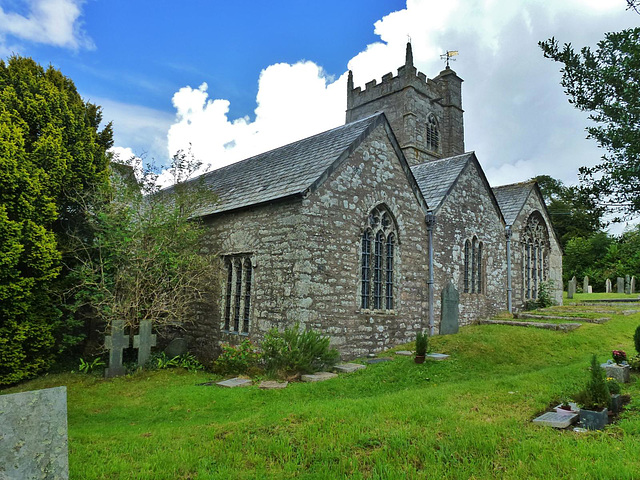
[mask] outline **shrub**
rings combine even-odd
[[[538,308],[544,308],[552,306],[554,303],[551,293],[555,283],[551,280],[545,282],[541,282],[539,286],[537,302]]]
[[[426,354],[428,343],[428,336],[421,331],[420,330],[417,334],[416,339],[416,355],[419,356],[425,356]]]
[[[222,346],[222,352],[218,358],[214,361],[213,370],[221,375],[232,374],[245,374],[251,369],[257,367],[260,358],[260,354],[255,346],[251,341],[247,339],[240,344],[235,346],[224,344]]]
[[[609,406],[610,395],[605,376],[604,371],[598,362],[596,355],[594,354],[591,360],[590,375],[590,379],[584,390],[577,395],[577,401],[581,404],[584,409],[591,410],[600,410]]]
[[[606,384],[610,394],[612,395],[619,394],[621,393],[621,389],[620,385],[615,378],[610,377],[606,379]]]
[[[634,336],[634,343],[637,354],[640,355],[640,326],[638,326],[635,331]]]
[[[88,374],[93,373],[102,367],[104,367],[105,363],[101,357],[95,357],[92,362],[86,361],[81,358],[80,363],[78,369],[81,373],[85,373]]]
[[[636,356],[629,358],[628,362],[632,369],[636,371],[640,371],[640,355],[636,355]]]
[[[193,354],[187,353],[170,358],[163,352],[152,355],[145,365],[145,368],[154,370],[158,370],[170,368],[183,368],[191,372],[203,369],[204,367],[196,358]]]
[[[281,332],[274,328],[267,333],[262,344],[263,352],[263,358],[267,372],[271,375],[287,378],[295,377],[300,374],[312,373],[331,368],[339,360],[339,354],[337,350],[330,347],[330,339],[313,330],[300,330],[298,323],[294,327],[288,328]]]

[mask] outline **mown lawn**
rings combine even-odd
[[[636,375],[622,390],[633,398],[618,423],[601,432],[577,433],[535,426],[530,420],[562,397],[577,391],[587,379],[590,355],[595,352],[603,362],[614,348],[633,353],[632,334],[640,323],[640,315],[610,315],[612,320],[604,324],[586,324],[570,333],[498,325],[466,326],[458,335],[433,338],[430,349],[452,355],[449,360],[416,365],[410,357],[395,357],[392,362],[367,366],[366,370],[318,384],[290,384],[286,390],[262,391],[256,387],[230,389],[195,385],[215,378],[210,374],[171,370],[145,372],[109,381],[81,374],[48,375],[1,393],[65,385],[68,389],[68,409],[71,479],[148,479],[359,478],[384,479],[425,478],[478,479],[567,478],[640,479],[640,384]]]

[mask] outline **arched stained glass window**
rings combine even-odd
[[[534,211],[529,217],[522,233],[523,263],[523,279],[522,279],[524,299],[536,299],[538,296],[540,284],[548,279],[548,272],[549,232],[546,223],[544,219],[539,211]]]
[[[395,222],[389,211],[383,204],[372,210],[369,215],[367,225],[362,235],[361,242],[361,257],[360,261],[361,273],[360,305],[362,309],[381,310],[391,310],[395,308],[394,293],[395,261],[397,238]]]

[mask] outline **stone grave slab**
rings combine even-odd
[[[450,355],[438,353],[429,353],[431,354],[427,354],[426,357],[427,358],[434,360],[440,361],[448,359],[450,356]]]
[[[148,320],[140,321],[139,334],[134,336],[133,346],[138,349],[138,365],[141,366],[145,365],[150,357],[151,347],[156,346],[156,335],[152,333],[152,322]]]
[[[455,334],[459,332],[459,294],[452,282],[450,280],[441,293],[441,317],[439,333],[440,335]]]
[[[251,380],[237,377],[223,381],[215,383],[222,387],[230,388],[251,386],[252,382]]]
[[[319,382],[328,380],[337,377],[338,375],[334,373],[326,372],[318,372],[314,374],[301,375],[301,381],[306,382]]]
[[[413,356],[414,354],[414,352],[413,351],[403,350],[401,351],[396,351],[395,354],[401,356]]]
[[[542,415],[534,419],[532,422],[544,426],[548,426],[556,428],[565,428],[577,422],[579,417],[579,414],[559,414],[555,412],[547,412]]]
[[[183,338],[174,338],[164,350],[165,355],[170,359],[187,353],[188,349],[188,341]]]
[[[624,293],[624,278],[622,277],[617,277],[617,293]]]
[[[334,367],[334,371],[338,372],[339,373],[351,373],[366,368],[366,366],[361,364],[353,363],[345,363],[343,364],[339,364]]]
[[[274,381],[262,381],[259,385],[260,390],[261,389],[283,389],[287,387],[288,386],[288,382],[286,381],[282,382]]]
[[[67,392],[65,386],[5,395],[0,395],[0,479],[35,479],[68,480],[69,475],[67,422]]]
[[[130,340],[129,336],[124,334],[124,320],[113,320],[111,327],[111,335],[106,337],[105,338],[105,346],[109,351],[109,367],[105,369],[105,378],[109,378],[126,374],[126,370],[123,365],[123,349],[128,348],[130,344]]]
[[[604,363],[600,366],[605,369],[606,376],[613,378],[620,383],[629,383],[630,379],[630,365],[621,365]]]
[[[372,358],[367,360],[367,364],[377,364],[391,361],[394,359],[387,357],[382,357],[378,358]]]

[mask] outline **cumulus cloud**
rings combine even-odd
[[[586,115],[569,105],[560,85],[559,65],[543,57],[537,43],[552,36],[578,46],[595,45],[605,32],[633,26],[638,17],[625,11],[625,1],[575,0],[514,2],[510,0],[452,0],[445,2],[430,0],[408,0],[405,9],[391,13],[375,23],[374,29],[381,41],[368,45],[348,63],[358,87],[403,65],[407,38],[411,39],[416,67],[431,78],[445,67],[439,56],[447,50],[458,50],[460,54],[452,67],[463,79],[463,105],[465,112],[466,150],[475,150],[493,185],[525,180],[537,174],[549,174],[568,183],[575,182],[578,165],[595,165],[602,153],[592,141],[585,140]],[[182,88],[172,98],[177,115],[167,137],[169,154],[192,147],[195,157],[217,168],[258,153],[342,124],[346,105],[346,72],[336,79],[327,76],[320,66],[310,61],[301,61],[295,64],[278,64],[267,67],[260,75],[255,118],[229,118],[229,101],[210,91],[206,83]]]
[[[13,41],[20,40],[40,43],[77,50],[81,48],[93,48],[93,42],[82,29],[79,19],[82,13],[83,0],[28,0],[24,2],[29,12],[25,15],[0,8],[0,38],[3,50],[8,49],[5,45],[7,37],[12,37]]]

